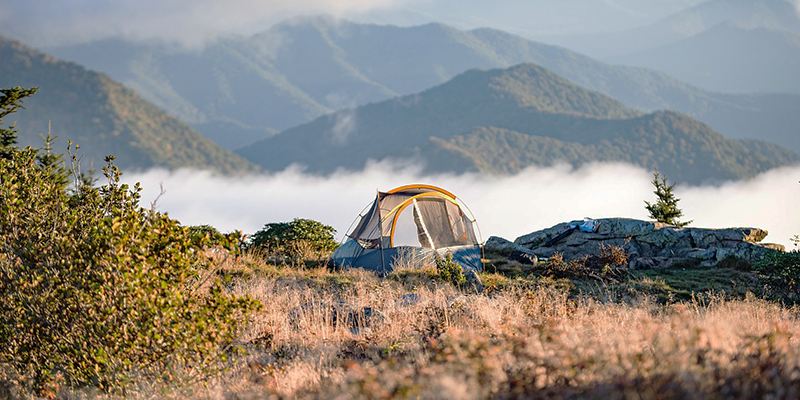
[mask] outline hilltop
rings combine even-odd
[[[19,131],[19,146],[41,147],[43,143],[39,135],[47,135],[48,131],[58,138],[53,148],[60,153],[65,151],[67,139],[79,145],[85,168],[102,166],[105,156],[114,155],[118,166],[126,170],[140,170],[156,167],[172,169],[185,168],[204,169],[227,173],[254,170],[255,166],[237,155],[220,147],[184,123],[162,111],[107,75],[89,70],[77,64],[60,60],[15,41],[0,37],[0,87],[40,87],[39,92],[25,102],[25,109],[9,117],[7,124],[15,123]]]
[[[576,85],[546,69],[532,64],[523,64],[507,69],[471,70],[441,85],[420,93],[330,114],[239,150],[241,155],[269,170],[281,170],[296,162],[313,172],[328,173],[338,168],[361,169],[369,159],[411,159],[422,163],[430,171],[513,173],[532,165],[551,165],[560,161],[578,165],[594,161],[620,161],[661,171],[677,181],[696,184],[747,178],[774,167],[800,162],[800,156],[781,146],[759,141],[742,141],[727,139],[704,124],[678,112],[663,111],[647,114],[634,110],[609,97]]]

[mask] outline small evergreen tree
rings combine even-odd
[[[22,102],[23,99],[30,96],[36,92],[38,88],[25,89],[20,87],[15,87],[10,89],[0,89],[0,93],[3,97],[0,97],[0,125],[2,125],[2,118],[20,109],[24,109]],[[4,128],[0,127],[0,159],[10,159],[16,147],[17,139],[17,131],[13,124],[8,128]]]
[[[679,218],[683,216],[683,212],[677,205],[680,199],[676,197],[673,192],[674,184],[668,185],[666,176],[661,176],[656,170],[652,183],[655,187],[655,193],[658,199],[655,203],[651,204],[650,202],[645,201],[647,209],[649,213],[649,217],[659,222],[681,227],[689,225],[692,221],[681,222]]]

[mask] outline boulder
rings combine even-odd
[[[522,252],[527,253],[531,251],[528,248],[502,238],[496,236],[492,236],[484,243],[484,251],[488,253],[493,253],[498,254],[503,256],[507,256],[515,252]]]
[[[517,244],[496,236],[493,236],[488,239],[484,245],[484,251],[487,253],[492,253],[506,257],[510,260],[526,264],[535,264],[539,261],[537,255],[529,249],[521,245]]]
[[[541,257],[550,257],[560,252],[566,261],[597,253],[602,245],[620,246],[627,251],[629,258],[629,267],[638,269],[659,268],[667,268],[673,265],[688,263],[705,266],[713,266],[726,258],[733,257],[753,262],[770,250],[784,250],[783,246],[759,243],[769,234],[763,229],[742,227],[717,229],[686,227],[679,227],[661,223],[625,218],[607,218],[596,220],[600,223],[595,232],[585,232],[571,227],[584,221],[563,222],[550,228],[530,233],[519,237],[513,243]],[[514,248],[511,243],[501,238],[495,238],[492,245],[507,251]],[[564,236],[552,243],[560,235]]]

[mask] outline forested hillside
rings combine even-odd
[[[477,70],[469,71],[442,85],[421,93],[339,112],[323,117],[242,149],[239,153],[268,170],[280,170],[294,163],[307,166],[311,171],[326,173],[338,168],[361,169],[369,159],[379,160],[411,158],[423,163],[429,171],[480,171],[511,174],[531,165],[552,165],[558,161],[578,165],[593,161],[619,161],[661,171],[674,179],[687,183],[710,183],[752,177],[771,168],[800,162],[800,156],[784,147],[759,141],[744,142],[725,138],[705,124],[677,112],[640,113],[611,98],[576,85],[539,66],[523,64],[509,69]]]
[[[106,155],[114,155],[119,166],[127,170],[140,170],[156,167],[174,169],[188,167],[229,173],[254,169],[254,165],[216,144],[179,120],[167,114],[104,74],[94,72],[74,63],[62,61],[17,42],[0,37],[0,87],[40,87],[38,93],[25,102],[25,109],[9,117],[7,124],[16,122],[19,129],[19,145],[41,147],[43,142],[39,135],[51,134],[59,137],[54,146],[59,153],[66,152],[68,140],[80,145],[84,168],[100,168]]]

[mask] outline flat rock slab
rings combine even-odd
[[[505,243],[499,238],[493,240],[491,245],[506,251],[515,250],[520,246],[542,257],[550,257],[556,253],[561,253],[566,261],[597,253],[602,245],[620,246],[628,252],[631,268],[664,268],[674,264],[676,260],[707,266],[712,266],[729,257],[734,257],[752,262],[771,250],[786,250],[780,245],[759,243],[769,234],[765,229],[744,227],[715,229],[687,227],[681,227],[655,222],[624,218],[607,218],[597,220],[600,224],[595,232],[587,232],[575,230],[559,241],[546,245],[550,241],[582,221],[574,221],[561,223],[550,228],[524,235],[511,242]]]

